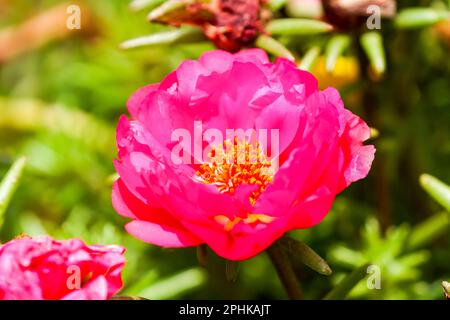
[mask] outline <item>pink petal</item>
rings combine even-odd
[[[82,288],[78,290],[73,291],[62,298],[61,300],[106,300],[108,297],[108,284],[106,278],[103,276],[99,276],[94,280],[89,282]]]
[[[157,90],[159,86],[159,84],[152,84],[144,87],[135,92],[129,99],[127,102],[128,112],[129,110],[130,114],[136,117],[139,115],[142,110],[145,110],[145,108],[151,106],[151,101],[147,99],[151,94]]]
[[[126,224],[126,229],[129,233],[143,241],[164,247],[181,247],[196,246],[201,244],[204,242],[186,230],[177,229],[172,227],[163,226],[146,221],[134,221]]]

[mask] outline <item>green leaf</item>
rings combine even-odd
[[[329,24],[318,20],[310,19],[302,19],[288,18],[286,19],[277,19],[270,21],[266,27],[266,31],[273,35],[310,35],[330,32],[334,28]]]
[[[332,38],[327,44],[325,56],[326,56],[326,71],[331,72],[334,70],[337,60],[349,46],[351,42],[351,38],[349,36],[340,34],[342,35],[337,35]]]
[[[293,0],[287,1],[285,10],[288,17],[296,18],[300,18],[319,19],[324,16],[324,11],[323,6],[321,1],[315,1]]]
[[[152,285],[158,280],[159,276],[159,275],[154,269],[140,275],[136,282],[132,283],[132,285],[127,285],[126,288],[120,293],[126,296],[134,296],[138,295]]]
[[[269,0],[269,2],[268,4],[271,11],[277,11],[284,7],[286,5],[287,1],[288,0]]]
[[[431,8],[408,8],[403,10],[399,12],[394,21],[396,26],[401,29],[416,28],[426,27],[431,26],[450,17],[450,13],[448,11],[438,10]]]
[[[450,187],[446,184],[434,177],[430,175],[426,174],[422,174],[419,179],[421,185],[428,194],[429,194],[448,211],[450,212]]]
[[[183,10],[186,6],[188,3],[187,1],[179,0],[168,0],[163,3],[159,6],[152,10],[148,15],[147,19],[152,22],[154,21],[158,21],[171,14],[177,11]]]
[[[325,300],[343,300],[359,282],[367,276],[367,269],[370,264],[364,264],[364,265],[356,269],[350,274],[347,276],[338,284],[335,287],[330,293],[326,295]]]
[[[236,261],[226,260],[226,278],[228,282],[234,282],[236,281],[239,274],[239,266],[240,268],[239,262]]]
[[[0,229],[3,224],[4,215],[13,195],[17,189],[19,182],[24,170],[26,163],[26,158],[22,157],[17,160],[12,166],[3,179],[0,184]]]
[[[338,246],[330,250],[329,259],[335,261],[333,262],[344,266],[353,268],[359,266],[367,260],[364,256],[364,253],[342,246]]]
[[[92,149],[110,156],[115,148],[114,132],[107,123],[92,115],[79,109],[71,108],[61,105],[48,105],[33,99],[6,99],[0,98],[0,109],[2,113],[0,119],[0,128],[5,127],[21,131],[26,131],[30,130],[35,131],[44,130],[58,134],[62,133],[73,139],[82,143]]]
[[[449,234],[450,222],[450,216],[448,212],[443,212],[434,215],[425,221],[418,225],[412,229],[407,245],[407,249],[411,250],[423,247],[437,238],[445,234]]]
[[[303,70],[310,71],[314,64],[317,58],[319,57],[321,50],[319,47],[311,47],[306,53],[298,66],[298,68]]]
[[[262,49],[263,49],[269,53],[274,55],[278,57],[282,57],[292,61],[296,60],[295,59],[292,53],[282,44],[273,38],[268,36],[262,35],[257,38],[256,42],[256,46]]]
[[[124,42],[119,46],[123,49],[129,49],[147,46],[164,45],[169,45],[174,44],[194,42],[204,40],[203,33],[199,29],[191,27],[184,27],[179,29],[168,31],[156,33],[146,36],[133,39]]]
[[[371,67],[376,74],[378,76],[382,75],[385,71],[386,67],[386,60],[385,51],[383,43],[383,39],[381,33],[374,31],[368,32],[362,35],[360,41],[361,41],[361,45],[368,58]]]
[[[206,279],[206,275],[203,270],[197,268],[193,268],[181,272],[174,275],[168,278],[159,281],[149,286],[145,289],[137,293],[135,296],[142,297],[149,299],[156,300],[170,299],[174,298],[187,291],[191,290],[200,286],[205,283]]]
[[[167,0],[133,0],[130,4],[129,6],[131,10],[136,11],[137,11],[148,8],[154,8],[164,3]]]
[[[331,269],[324,259],[319,256],[314,250],[302,242],[293,238],[288,236],[285,236],[280,239],[280,243],[285,251],[287,252],[290,257],[299,259],[301,262],[313,270],[321,274],[326,275],[331,275],[332,271]]]

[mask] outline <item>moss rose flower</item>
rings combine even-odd
[[[119,291],[122,286],[121,274],[125,261],[123,248],[116,246],[104,246],[94,245],[88,246],[78,239],[74,239],[63,241],[56,241],[48,237],[21,237],[0,246],[0,300],[104,300],[109,298]]]
[[[233,260],[247,259],[259,253],[289,230],[313,227],[326,216],[336,195],[353,182],[367,175],[374,157],[375,147],[362,145],[369,138],[370,130],[364,122],[345,108],[338,92],[333,87],[320,92],[314,75],[298,69],[292,62],[280,58],[272,64],[262,50],[252,49],[233,54],[222,51],[207,52],[197,61],[187,60],[160,83],[147,86],[137,91],[128,102],[131,120],[122,115],[117,130],[118,159],[114,164],[120,177],[113,186],[113,205],[120,214],[133,220],[125,226],[129,233],[144,241],[165,247],[179,247],[194,246],[206,243],[220,256]],[[229,136],[229,130],[244,131],[244,135]]]

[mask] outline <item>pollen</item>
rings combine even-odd
[[[200,181],[206,184],[212,184],[216,186],[221,193],[228,193],[233,194],[239,185],[245,184],[257,186],[257,189],[251,193],[249,199],[251,204],[255,204],[257,199],[266,188],[268,184],[272,182],[274,173],[272,168],[270,159],[264,154],[259,143],[250,143],[245,140],[240,140],[236,137],[233,141],[227,140],[223,144],[213,148],[208,155],[210,160],[200,165],[196,174]]]

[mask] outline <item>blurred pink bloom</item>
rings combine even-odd
[[[252,49],[233,54],[218,50],[204,53],[198,61],[186,61],[160,83],[147,86],[137,91],[128,102],[131,121],[122,115],[117,130],[118,159],[114,163],[120,178],[114,183],[112,198],[114,207],[120,214],[134,220],[126,225],[127,231],[143,241],[165,247],[187,247],[206,243],[220,256],[233,260],[247,259],[261,252],[287,231],[311,227],[319,223],[329,211],[336,195],[353,182],[366,176],[374,159],[375,147],[362,145],[371,133],[364,121],[345,109],[338,92],[333,87],[320,92],[313,74],[300,70],[292,63],[282,58],[271,64],[263,50]],[[221,149],[213,148],[209,158],[200,163],[193,162],[176,164],[171,154],[176,143],[172,142],[172,133],[182,128],[196,136],[195,123],[202,122],[203,130],[216,129],[226,137],[226,129],[279,129],[279,151],[255,163],[238,165],[233,157],[221,162],[215,160]],[[225,141],[233,146],[254,143],[251,141]],[[280,164],[273,172],[267,168],[275,160]]]
[[[21,237],[0,246],[0,300],[104,300],[110,298],[122,288],[121,274],[125,261],[123,248],[116,246],[88,246],[78,239],[74,239],[63,241],[56,241],[48,237]]]

